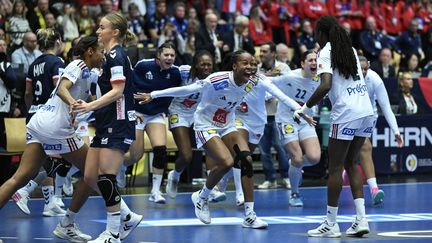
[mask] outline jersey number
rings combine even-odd
[[[195,99],[195,100],[199,98],[200,94],[199,92],[194,94],[193,94],[188,97],[190,99]]]
[[[36,97],[35,98],[37,102],[40,98],[39,96],[41,96],[42,92],[42,83],[38,80],[37,79],[35,86],[35,88],[34,93]]]
[[[230,110],[234,108],[237,104],[237,102],[227,102],[227,106],[224,107],[224,110]]]
[[[297,98],[304,99],[304,97],[306,94],[306,90],[296,89],[297,90],[297,94],[294,96]]]

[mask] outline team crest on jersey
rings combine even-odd
[[[179,122],[179,118],[177,114],[172,114],[170,117],[170,122],[171,124],[175,124]]]
[[[313,81],[317,82],[319,79],[318,75],[315,75],[313,79]]]
[[[294,132],[294,128],[292,124],[287,124],[284,126],[284,130],[286,134],[290,134]]]
[[[112,50],[112,52],[111,50],[109,54],[112,59],[114,59],[116,56],[116,50]]]
[[[252,89],[254,85],[252,85],[254,84],[250,82],[246,84],[245,89],[246,93],[249,93]]]
[[[153,79],[153,75],[152,75],[151,71],[148,71],[145,76],[146,76],[146,79],[151,80]]]

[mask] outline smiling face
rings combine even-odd
[[[233,71],[234,75],[235,83],[239,85],[245,84],[253,73],[254,59],[252,55],[246,52],[244,52],[238,56],[236,60],[233,64]]]
[[[165,70],[170,68],[173,64],[175,59],[175,50],[171,48],[163,48],[161,53],[158,56],[159,61],[160,63],[161,69]]]
[[[213,61],[211,57],[207,55],[202,55],[199,60],[196,68],[197,74],[198,79],[204,79],[212,73],[213,69]]]
[[[310,77],[314,77],[317,73],[317,55],[314,51],[306,56],[305,60],[301,62],[301,65],[306,74]]]
[[[96,32],[99,42],[101,42],[105,45],[107,45],[112,39],[113,38],[118,36],[118,30],[114,30],[112,27],[112,24],[104,17],[103,17],[100,22],[100,24],[98,29]]]

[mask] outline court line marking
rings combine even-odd
[[[385,232],[381,232],[376,235],[388,237],[392,237],[411,238],[432,238],[432,230],[424,230],[420,231],[403,231]],[[431,235],[411,235],[416,233],[421,234],[428,233]],[[408,234],[410,235],[407,235]]]

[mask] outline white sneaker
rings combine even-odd
[[[307,232],[308,236],[315,237],[321,237],[336,238],[341,237],[340,229],[338,224],[336,223],[333,224],[335,225],[330,225],[326,220],[322,223],[315,229],[310,230]]]
[[[64,183],[62,187],[63,191],[66,196],[71,197],[73,194],[73,189],[74,191],[73,185],[71,180],[72,180],[70,176],[66,176],[65,179]]]
[[[243,227],[248,228],[259,229],[263,229],[268,227],[268,223],[262,220],[257,217],[255,212],[252,212],[245,216],[244,220],[242,224]]]
[[[114,235],[108,231],[106,229],[105,231],[101,233],[97,239],[90,241],[86,242],[89,243],[120,243],[121,241],[119,235]]]
[[[359,219],[356,216],[356,218],[353,222],[350,228],[347,229],[346,234],[348,236],[352,236],[361,237],[365,234],[369,233],[370,231],[367,219],[366,217]]]
[[[167,184],[165,190],[166,188],[166,194],[171,198],[175,198],[177,193],[178,185],[178,181],[173,179],[174,170],[171,170],[168,174],[167,180]]]
[[[22,212],[28,215],[30,214],[30,211],[28,207],[29,194],[28,193],[26,189],[20,188],[17,192],[16,191],[12,197],[13,200]]]
[[[166,203],[166,199],[163,197],[161,192],[159,191],[155,191],[157,192],[152,192],[149,198],[149,202],[150,201],[160,204],[164,204]]]
[[[276,179],[274,182],[266,181],[265,180],[262,184],[258,185],[258,189],[264,189],[277,188],[277,184]]]
[[[226,194],[224,192],[220,192],[215,186],[211,192],[208,199],[209,202],[215,203],[219,202],[227,200],[226,199]]]
[[[62,226],[61,223],[58,223],[54,231],[53,232],[54,235],[61,239],[67,240],[71,242],[85,242],[90,240],[93,238],[89,235],[85,234],[81,232],[76,224],[76,223],[71,224],[65,227]]]
[[[43,216],[50,217],[64,216],[66,213],[67,212],[63,209],[53,201],[48,204],[45,204],[44,207]]]
[[[283,181],[283,183],[286,188],[287,189],[291,189],[291,186],[289,178],[283,178],[282,183]]]
[[[121,165],[120,169],[116,176],[117,184],[118,188],[125,188],[126,186],[126,177],[125,173],[127,169],[127,167],[123,165]]]
[[[244,205],[245,200],[244,198],[244,194],[242,193],[240,193],[236,195],[236,204],[237,206],[241,206]]]
[[[57,195],[54,195],[52,199],[53,201],[53,203],[57,204],[59,207],[64,208],[65,206],[64,202],[63,202],[61,197]]]
[[[120,239],[123,240],[139,225],[143,218],[143,216],[132,212],[128,215],[127,215],[126,219],[121,221],[120,235]]]
[[[195,214],[198,219],[202,222],[206,224],[210,224],[211,222],[211,218],[209,209],[208,205],[208,201],[207,199],[203,199],[199,197],[199,192],[201,191],[196,191],[198,192],[194,192],[191,197],[193,203],[195,207]]]

